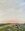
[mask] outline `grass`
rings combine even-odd
[[[0,31],[25,31],[25,25],[19,25],[21,26],[17,25],[18,26],[14,25],[4,24],[6,25],[0,25]]]

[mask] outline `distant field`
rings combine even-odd
[[[0,24],[0,31],[25,31],[25,24]]]

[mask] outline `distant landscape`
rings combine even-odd
[[[0,24],[0,31],[25,31],[25,23],[23,24],[13,23],[9,23],[7,24]]]
[[[25,31],[25,0],[0,0],[0,31]],[[14,18],[16,18],[14,19]],[[13,19],[12,18],[13,18]],[[11,20],[12,19],[12,20]],[[15,23],[14,23],[15,22]]]

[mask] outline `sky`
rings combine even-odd
[[[12,18],[10,19],[15,18],[16,18],[16,21],[18,19],[25,22],[25,0],[0,0],[0,22],[3,21],[5,20],[3,19],[7,19]]]

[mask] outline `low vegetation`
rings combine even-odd
[[[13,25],[9,24],[0,24],[0,31],[25,31],[25,24],[17,24]]]

